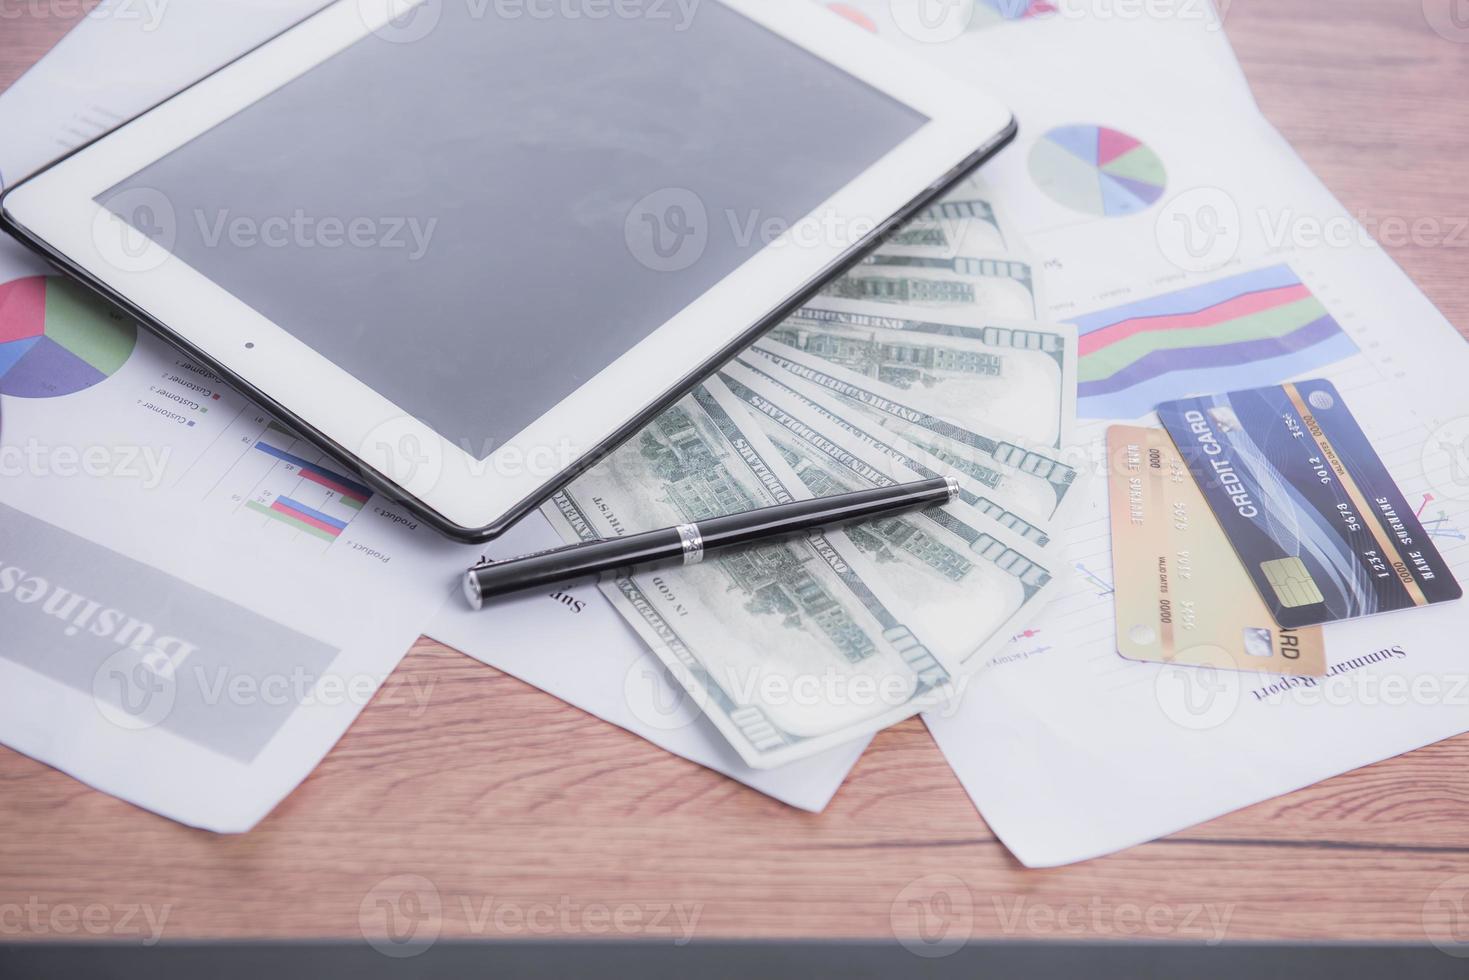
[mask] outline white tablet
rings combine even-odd
[[[820,6],[792,0],[342,0],[13,189],[0,202],[5,228],[178,344],[446,532],[474,541],[493,537],[644,423],[1013,136],[1014,122],[1001,104],[939,76]]]

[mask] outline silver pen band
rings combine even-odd
[[[676,529],[680,537],[683,551],[683,565],[692,565],[702,562],[704,555],[704,548],[702,536],[697,524],[678,524]]]
[[[946,480],[948,487],[949,497],[950,501],[957,500],[960,496],[961,490],[959,481],[954,476],[947,476]]]

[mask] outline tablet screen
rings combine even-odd
[[[103,206],[120,191],[149,187],[168,205],[118,214],[210,279],[470,454],[482,459],[668,320],[921,127],[927,118],[713,0],[443,0],[345,49],[96,198]]]

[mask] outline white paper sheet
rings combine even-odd
[[[46,334],[0,374],[0,712],[0,741],[108,792],[186,823],[220,831],[247,831],[311,771],[365,705],[452,590],[471,551],[418,527],[403,510],[369,494],[320,455],[183,356],[126,323],[105,343],[65,286],[12,243],[0,243],[0,334],[25,333],[43,323]],[[88,372],[95,361],[108,361],[107,373]]]
[[[1100,440],[1112,420],[1157,424],[1147,407],[1171,396],[1276,383],[1297,375],[1333,378],[1410,500],[1423,503],[1425,523],[1462,580],[1469,576],[1463,543],[1469,481],[1462,454],[1469,425],[1434,431],[1469,415],[1461,379],[1469,368],[1469,348],[1260,116],[1217,22],[1202,4],[1183,1],[1130,8],[1071,2],[1055,16],[1007,22],[924,47],[927,59],[997,92],[1017,109],[1023,135],[983,173],[1045,268],[1054,319],[1081,321],[1081,457],[1100,474]],[[972,685],[961,712],[925,720],[994,832],[1029,866],[1058,865],[1114,851],[1469,729],[1469,685],[1458,638],[1469,631],[1469,605],[1463,602],[1326,627],[1328,655],[1336,673],[1322,683],[1281,688],[1278,677],[1132,663],[1116,654],[1105,478],[1091,482],[1089,508],[1070,535],[1075,584]],[[1281,281],[1297,281],[1321,302],[1337,329],[1277,346],[1274,357],[1213,354],[1193,373],[1176,353],[1141,365],[1153,377],[1102,395],[1087,383],[1111,372],[1088,352],[1102,352],[1107,335],[1086,328],[1116,318],[1087,316],[1205,284],[1223,283],[1189,311]],[[1151,205],[1111,216],[1064,206],[1047,193],[1039,178],[1081,173],[1039,146],[1057,126],[1094,124],[1135,136],[1166,168],[1166,190]],[[918,45],[872,10],[872,16],[897,42]]]

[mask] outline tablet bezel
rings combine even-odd
[[[15,235],[171,341],[213,366],[250,396],[446,534],[471,542],[491,539],[642,426],[836,274],[856,262],[889,231],[1014,137],[1014,119],[999,103],[930,71],[880,40],[815,5],[784,0],[717,0],[929,118],[929,122],[726,277],[481,461],[443,437],[154,242],[140,236],[93,199],[352,43],[387,25],[392,4],[366,14],[359,0],[339,0],[192,86],[10,189],[0,200],[0,222]]]

